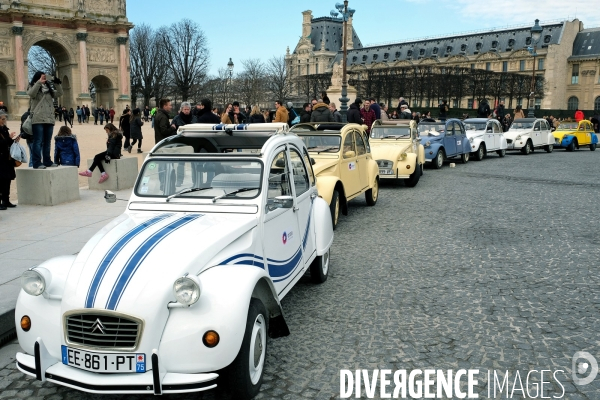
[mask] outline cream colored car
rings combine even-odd
[[[378,165],[380,179],[386,179],[403,180],[406,186],[411,187],[416,186],[423,172],[423,168],[425,161],[425,155],[424,148],[419,139],[416,122],[412,120],[391,120],[387,121],[377,120],[372,125],[370,142],[372,154]]]
[[[377,202],[379,191],[379,169],[372,156],[365,125],[330,123],[325,124],[313,123],[305,123],[296,125],[290,129],[290,133],[295,133],[303,140],[308,150],[316,177],[319,196],[326,200],[330,206],[334,230],[337,224],[340,211],[343,215],[348,215],[348,202],[364,193],[368,206],[374,206]]]

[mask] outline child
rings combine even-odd
[[[103,161],[109,164],[111,159],[120,159],[120,150],[122,146],[122,142],[123,134],[112,123],[107,123],[104,128],[108,136],[106,144],[107,146],[107,151],[98,154],[94,157],[92,165],[88,170],[80,172],[79,175],[88,177],[92,177],[92,172],[97,166],[101,173],[99,183],[105,182],[109,177],[105,171],[101,161]]]
[[[72,166],[80,167],[80,153],[76,136],[72,134],[72,132],[70,128],[66,126],[62,126],[59,130],[58,134],[54,137],[55,143],[55,149],[54,160],[57,165]]]

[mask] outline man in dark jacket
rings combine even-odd
[[[239,102],[235,101],[232,104],[232,111],[229,112],[229,118],[232,124],[242,124],[246,123],[247,118],[245,114],[240,110],[240,106]]]
[[[354,103],[351,104],[347,113],[347,122],[350,123],[354,123],[361,124],[363,123],[360,111],[360,107],[362,104],[362,100],[359,98],[357,98]]]
[[[304,110],[301,115],[300,122],[301,123],[309,123],[311,120],[311,108],[312,108],[311,104],[307,103],[304,103],[303,106],[303,110]]]
[[[374,111],[376,118],[377,119],[381,119],[381,109],[379,105],[376,101],[375,98],[372,97],[369,99],[370,103],[370,109]]]
[[[486,99],[482,99],[480,102],[477,112],[478,119],[479,118],[488,118],[491,110],[489,105]]]
[[[212,112],[212,104],[211,100],[207,99],[202,99],[195,111],[196,113],[193,120],[193,123],[203,123],[216,124],[220,124],[221,122],[220,118]]]
[[[334,122],[333,116],[327,104],[322,101],[324,100],[320,99],[315,105],[312,112],[310,122]]]
[[[447,113],[449,110],[446,100],[443,100],[441,104],[439,106],[439,117],[440,121],[445,122],[447,118]]]
[[[159,108],[155,115],[154,127],[155,135],[155,142],[157,143],[166,138],[175,135],[177,128],[169,123],[169,114],[172,109],[172,107],[170,99],[161,99],[159,103]]]
[[[504,119],[506,113],[504,103],[502,100],[498,105],[496,111],[497,117],[500,122],[503,123]]]

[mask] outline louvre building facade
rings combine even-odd
[[[542,34],[537,43],[532,43],[531,26],[517,26],[463,34],[367,46],[362,44],[350,21],[349,26],[347,65],[349,83],[357,89],[358,96],[372,96],[395,107],[399,96],[405,97],[411,105],[418,107],[430,107],[438,104],[439,100],[446,99],[452,108],[474,108],[480,98],[487,98],[491,102],[503,100],[509,109],[520,103],[526,108],[534,76],[535,108],[558,110],[600,110],[600,28],[585,29],[581,21],[575,19],[541,22]],[[340,83],[339,75],[342,58],[343,25],[341,18],[329,17],[312,18],[312,11],[304,11],[303,16],[302,35],[294,50],[286,53],[288,70],[293,86],[293,93],[298,101],[305,101],[320,91]],[[533,57],[528,50],[532,45],[536,46],[537,58]]]

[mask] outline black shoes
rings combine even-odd
[[[18,206],[9,202],[4,202],[0,204],[0,210],[7,210],[7,208],[14,208]]]

